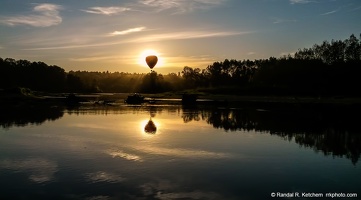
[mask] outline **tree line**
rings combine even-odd
[[[316,44],[310,48],[299,49],[294,55],[289,55],[278,58],[272,57],[268,59],[260,59],[252,61],[248,60],[239,61],[226,59],[222,62],[215,62],[203,70],[186,67],[182,70],[183,77],[186,81],[188,87],[193,88],[200,85],[210,91],[243,94],[292,95],[314,95],[318,96],[327,95],[344,95],[361,96],[360,92],[361,80],[359,76],[361,71],[361,34],[359,38],[352,34],[349,38],[342,41],[340,40],[325,41],[321,44]],[[212,89],[217,86],[218,88]]]
[[[218,93],[229,93],[243,95],[333,95],[345,95],[360,96],[361,79],[359,77],[361,70],[361,34],[358,39],[353,33],[349,38],[342,40],[325,41],[321,44],[316,44],[309,48],[300,49],[293,55],[289,55],[278,58],[272,57],[267,59],[247,60],[226,59],[222,62],[215,62],[202,69],[185,66],[181,72],[162,75],[154,71],[146,74],[142,73],[108,72],[71,71],[67,72],[60,67],[40,62],[32,62],[25,60],[17,60],[9,58],[0,59],[0,88],[25,87],[35,90],[50,92],[143,92],[154,93],[170,91],[180,91],[190,89]]]

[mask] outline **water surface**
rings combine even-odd
[[[68,109],[57,107],[15,109],[1,115],[0,144],[0,199],[184,199],[268,199],[272,192],[361,192],[361,172],[359,164],[361,137],[356,121],[346,109],[335,110],[248,108],[183,107],[179,105],[163,106],[123,106],[90,106]],[[150,120],[152,124],[145,130]]]

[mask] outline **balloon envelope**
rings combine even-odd
[[[150,69],[153,69],[155,65],[156,65],[158,60],[157,56],[153,55],[149,55],[151,56],[147,56],[145,60],[146,60],[146,62]]]

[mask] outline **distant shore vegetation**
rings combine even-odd
[[[146,74],[135,73],[117,72],[71,71],[67,72],[61,67],[47,64],[43,62],[33,62],[26,60],[17,60],[10,58],[0,58],[0,89],[22,87],[37,91],[52,92],[101,92],[124,93],[138,92],[147,93],[175,92],[189,90],[218,94],[257,95],[284,95],[317,96],[336,96],[334,95],[361,97],[361,88],[361,33],[358,39],[353,33],[348,39],[342,40],[325,41],[321,44],[316,44],[309,48],[299,49],[296,53],[277,58],[271,57],[267,59],[247,60],[226,59],[221,62],[215,62],[202,69],[185,66],[181,72],[165,74],[160,74],[154,71]]]

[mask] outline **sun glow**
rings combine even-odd
[[[146,59],[146,57],[150,55],[154,55],[158,57],[158,61],[155,67],[153,68],[156,69],[158,67],[162,67],[164,65],[164,61],[160,53],[156,51],[153,49],[147,49],[143,51],[142,51],[139,56],[138,59],[137,63],[140,65],[148,68],[148,66],[145,59]]]

